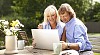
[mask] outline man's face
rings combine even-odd
[[[67,12],[63,13],[65,14],[60,14],[60,18],[62,22],[67,23],[70,19],[71,18],[69,13]]]

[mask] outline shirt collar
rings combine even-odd
[[[60,25],[60,23],[58,21],[57,24],[56,29],[58,29]],[[48,24],[51,29],[50,23],[48,21],[47,26]]]
[[[76,18],[73,18],[68,22],[66,24],[68,27],[75,19]]]

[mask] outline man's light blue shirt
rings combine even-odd
[[[59,22],[58,21],[56,28],[57,29],[58,29],[59,38],[61,39],[61,36],[63,32],[63,29],[65,25],[65,23]],[[43,29],[51,29],[50,23],[49,22],[47,23],[43,23]]]
[[[83,24],[84,23],[79,20],[80,19],[74,18],[73,18],[67,23],[66,24],[66,33],[67,41],[70,43],[78,43],[80,48],[79,52],[80,51],[88,50],[92,49],[92,46],[90,42],[89,41],[87,33],[87,27]]]

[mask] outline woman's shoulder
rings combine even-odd
[[[41,24],[45,26],[46,25],[48,25],[48,23],[44,22]]]

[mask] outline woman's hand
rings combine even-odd
[[[39,24],[37,28],[39,29],[43,29],[43,25],[41,24]]]
[[[32,40],[32,45],[34,49],[36,45],[36,44],[34,40],[34,37]]]

